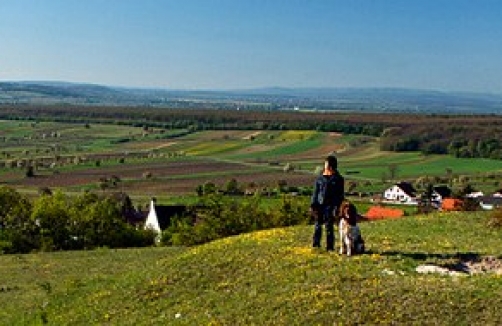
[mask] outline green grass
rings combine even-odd
[[[303,152],[317,148],[323,144],[322,139],[322,135],[319,133],[311,134],[313,133],[304,134],[300,133],[297,135],[291,132],[286,135],[286,137],[279,141],[276,140],[268,142],[271,148],[261,151],[248,154],[229,156],[234,159],[269,158],[279,159],[283,156],[291,156],[297,154],[303,153]]]
[[[11,121],[7,120],[0,120],[0,136],[17,137],[23,137],[24,135],[28,135],[32,129],[31,124],[30,122]]]
[[[0,121],[0,136],[6,137],[6,140],[3,144],[3,148],[8,150],[11,154],[19,157],[23,151],[28,150],[33,154],[37,148],[44,149],[49,148],[55,144],[65,149],[61,154],[81,154],[85,152],[94,152],[127,151],[127,148],[121,143],[117,143],[117,140],[128,139],[132,142],[144,142],[171,134],[175,134],[178,130],[165,131],[161,131],[157,129],[151,129],[144,135],[143,128],[139,127],[124,126],[109,124],[91,124],[88,129],[84,123],[80,124],[45,122],[30,122]],[[54,132],[58,132],[58,137],[51,136]],[[30,139],[24,137],[31,137]]]
[[[243,142],[235,141],[226,141],[215,141],[199,143],[192,146],[187,147],[184,151],[189,155],[198,156],[215,156],[234,151],[242,148],[246,146]]]
[[[306,140],[319,135],[319,133],[315,131],[295,130],[291,130],[289,131],[281,132],[277,137],[278,139],[283,140],[291,141],[298,140]]]
[[[375,150],[366,153],[367,156],[371,152],[372,156],[370,160],[368,160],[368,157],[363,155],[364,156],[352,155],[343,161],[348,165],[361,165],[359,164],[376,165],[401,164],[414,163],[424,161],[425,157],[417,152],[403,152],[399,153],[395,152],[383,152],[377,149],[373,149]]]
[[[469,254],[502,256],[501,230],[486,228],[486,213],[448,213],[360,224],[369,249],[368,254],[349,258],[310,248],[312,226],[304,226],[267,230],[224,239],[192,248],[160,248],[88,251],[44,254],[0,256],[0,325],[42,324],[43,319],[52,325],[80,325],[99,324],[122,325],[313,325],[352,324],[481,325],[498,325],[502,323],[502,294],[502,276],[493,274],[453,277],[434,274],[416,274],[415,269],[419,264],[432,263],[442,265],[454,263],[459,257]]]
[[[478,158],[470,159],[463,159],[445,155],[434,155],[426,156],[419,153],[382,153],[378,156],[365,161],[345,159],[343,157],[340,161],[341,170],[355,170],[359,171],[357,177],[380,180],[383,174],[389,174],[389,167],[394,164],[397,168],[397,176],[400,178],[416,178],[420,176],[446,176],[446,169],[451,169],[452,173],[456,175],[463,174],[479,174],[497,171],[502,172],[502,161]]]

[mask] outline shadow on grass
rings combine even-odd
[[[418,262],[418,264],[430,264],[437,265],[452,271],[467,273],[471,274],[474,270],[481,271],[502,271],[502,255],[496,256],[489,256],[474,252],[441,253],[408,252],[390,251],[377,252],[375,251],[368,251],[367,254],[377,254],[381,256],[395,257],[399,259],[408,258]]]
[[[385,251],[382,252],[372,252],[383,256],[392,256],[410,258],[417,261],[425,261],[433,259],[444,260],[457,260],[466,262],[469,261],[479,261],[483,255],[475,252],[468,252],[446,253],[435,253],[413,252]]]

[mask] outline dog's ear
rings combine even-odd
[[[350,203],[347,199],[343,200],[338,210],[338,216],[343,218],[344,217],[347,210],[350,205]]]

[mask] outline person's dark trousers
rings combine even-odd
[[[329,207],[322,209],[317,213],[317,217],[314,228],[313,243],[313,247],[321,247],[322,232],[323,224],[326,229],[326,249],[329,251],[334,250],[334,219],[332,215],[332,209]]]

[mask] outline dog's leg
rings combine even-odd
[[[343,255],[345,251],[344,250],[344,237],[342,221],[340,221],[339,226],[339,237],[340,245],[339,254],[342,255]]]
[[[352,254],[352,241],[348,238],[350,237],[346,236],[346,244],[347,256],[351,256]]]

